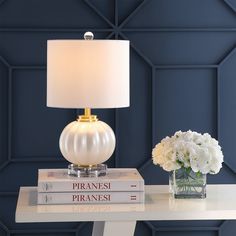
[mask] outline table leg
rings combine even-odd
[[[92,236],[133,236],[134,234],[136,223],[136,221],[101,221],[99,222],[94,222],[93,227],[93,231]]]

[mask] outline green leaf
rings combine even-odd
[[[202,175],[200,171],[199,170],[196,174],[197,177],[200,177]]]
[[[186,173],[189,174],[190,174],[191,170],[191,167],[186,167],[188,168],[184,168],[186,169]]]

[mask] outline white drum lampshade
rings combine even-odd
[[[61,135],[60,140],[60,148],[63,155],[71,164],[69,167],[69,174],[80,176],[95,176],[104,175],[106,171],[106,166],[101,164],[111,157],[115,147],[115,136],[111,128],[105,123],[97,120],[96,116],[91,114],[90,108],[116,108],[129,106],[129,41],[123,40],[48,40],[47,55],[47,106],[51,107],[66,108],[85,108],[85,114],[81,116],[75,121],[66,126]]]

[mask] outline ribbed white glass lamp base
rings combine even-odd
[[[115,136],[113,131],[110,126],[105,123],[101,121],[85,122],[77,120],[77,121],[72,122],[65,127],[61,134],[59,143],[61,152],[65,159],[72,163],[74,167],[80,167],[75,169],[81,169],[87,168],[87,170],[97,169],[93,167],[104,162],[109,159],[114,151],[115,147]],[[68,172],[72,173],[69,168]]]

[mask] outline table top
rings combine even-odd
[[[51,222],[96,221],[118,221],[159,220],[201,220],[236,219],[236,185],[231,184],[227,185],[207,185],[207,199],[174,199],[169,192],[169,186],[165,185],[149,185],[145,186],[145,203],[141,204],[88,204],[84,205],[80,204],[74,205],[37,205],[37,187],[21,187],[20,189],[16,212],[15,218],[17,222]]]

